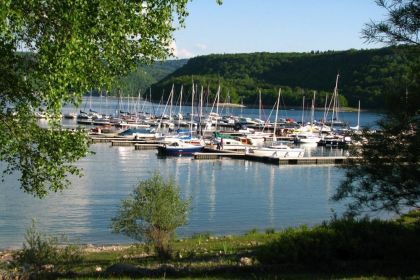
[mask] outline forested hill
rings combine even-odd
[[[221,101],[227,100],[229,94],[230,101],[238,103],[242,97],[245,104],[256,104],[258,90],[262,92],[263,104],[273,104],[276,97],[278,88],[282,87],[282,98],[284,103],[289,106],[301,106],[303,95],[308,99],[313,97],[313,91],[317,91],[316,98],[317,106],[323,106],[326,93],[330,96],[334,89],[337,72],[340,75],[338,85],[342,106],[356,106],[360,98],[363,108],[382,108],[388,90],[405,92],[412,82],[412,76],[418,74],[420,55],[419,47],[402,46],[398,47],[364,50],[333,51],[304,53],[265,53],[209,55],[192,58],[185,65],[152,86],[153,97],[156,101],[162,98],[163,91],[167,97],[174,83],[176,97],[182,84],[190,93],[192,80],[198,85],[198,91],[203,87],[205,94],[214,97],[219,81],[221,86]],[[402,52],[403,47],[409,51]]]
[[[136,70],[132,72],[128,75],[118,80],[111,93],[115,95],[119,92],[123,95],[137,96],[138,92],[144,92],[153,84],[157,82],[187,63],[188,59],[181,59],[177,60],[158,61],[151,65],[139,65]]]

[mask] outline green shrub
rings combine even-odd
[[[265,234],[270,235],[270,234],[274,234],[275,233],[275,229],[273,228],[268,228],[265,230]]]
[[[420,209],[416,209],[409,211],[409,212],[402,215],[401,216],[398,220],[397,218],[397,222],[407,224],[420,224]]]
[[[256,235],[258,233],[258,229],[256,228],[254,228],[245,233],[245,237],[246,236]]]
[[[45,269],[45,266],[51,266],[50,269],[53,270],[58,271],[70,265],[82,261],[82,252],[80,247],[75,245],[61,246],[59,244],[67,243],[67,240],[64,236],[60,238],[53,236],[49,236],[39,231],[38,230],[34,221],[33,221],[30,227],[26,230],[25,239],[22,250],[16,252],[14,258],[18,266],[27,268],[31,272],[37,272]]]
[[[293,228],[282,231],[277,239],[260,247],[257,253],[259,261],[263,263],[293,263],[298,264],[321,263],[336,261],[383,260],[420,260],[420,256],[417,249],[420,248],[420,226],[410,226],[402,225],[396,222],[364,219],[358,220],[347,218],[345,219],[335,219],[318,226],[311,228],[305,227]]]
[[[112,218],[112,227],[115,233],[122,233],[134,239],[152,244],[159,257],[164,258],[171,258],[171,248],[170,244],[174,237],[176,228],[177,228],[187,223],[187,216],[191,201],[182,199],[179,188],[172,179],[164,180],[160,174],[156,172],[150,179],[141,181],[133,191],[129,198],[122,201],[120,208],[116,217]]]

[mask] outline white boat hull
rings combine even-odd
[[[262,156],[278,158],[296,158],[303,157],[304,153],[304,149],[292,149],[294,148],[286,149],[265,148],[260,148],[258,149],[254,149],[250,151],[250,153],[255,155]]]

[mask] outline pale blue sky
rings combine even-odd
[[[185,21],[186,27],[175,32],[176,53],[179,58],[190,57],[213,53],[276,52],[308,52],[312,50],[341,50],[382,47],[381,45],[365,44],[360,33],[363,25],[371,20],[378,20],[384,18],[385,10],[378,7],[373,0],[224,0],[221,6],[217,5],[215,0],[194,0],[188,4],[188,10],[190,14]]]

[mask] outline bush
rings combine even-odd
[[[273,228],[269,228],[265,229],[265,234],[270,235],[271,234],[275,234],[275,229]]]
[[[152,243],[159,257],[164,258],[170,257],[170,242],[174,236],[176,228],[187,223],[187,214],[189,209],[190,201],[181,199],[180,191],[172,179],[165,181],[159,173],[155,173],[151,178],[140,182],[128,199],[123,200],[118,213],[112,220],[112,225],[114,232],[122,233],[138,241],[144,241]]]
[[[34,221],[33,221],[31,226],[26,230],[25,237],[25,241],[23,245],[23,249],[17,252],[14,257],[16,264],[27,269],[31,272],[38,272],[46,269],[47,265],[52,270],[58,271],[61,269],[66,267],[71,264],[72,264],[82,261],[82,252],[80,247],[75,245],[61,246],[59,244],[66,243],[67,240],[64,236],[60,238],[46,235],[46,234],[39,232]]]
[[[358,220],[346,218],[344,219],[335,219],[318,226],[311,228],[303,227],[292,229],[288,229],[281,232],[276,240],[268,243],[259,248],[257,254],[259,262],[272,264],[287,263],[302,264],[325,263],[336,261],[383,260],[390,261],[420,260],[420,255],[418,255],[418,248],[420,248],[420,228],[419,224],[404,225],[397,222],[390,221],[370,220],[366,218]]]
[[[256,228],[254,228],[245,233],[245,236],[252,236],[257,234],[258,233],[258,229]]]

